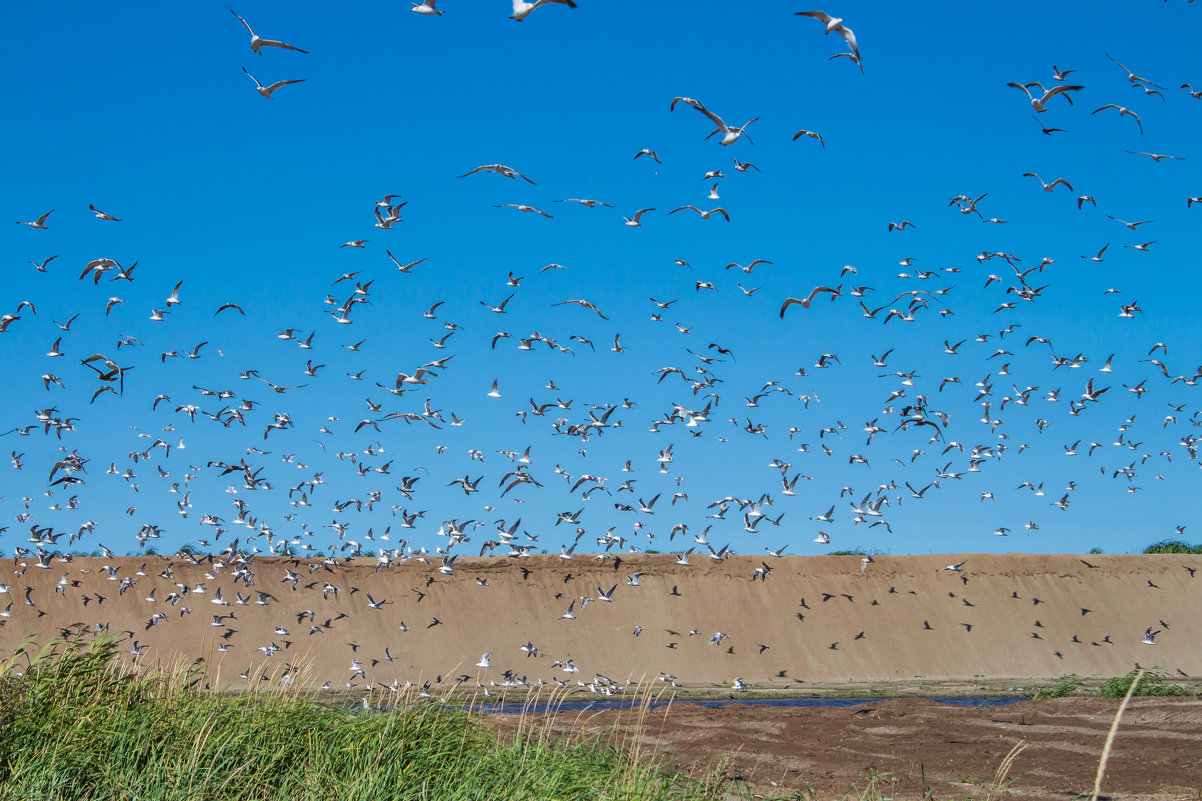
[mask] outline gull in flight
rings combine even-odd
[[[634,157],[635,160],[644,155],[648,155],[658,164],[662,164],[657,154],[652,150],[648,148],[644,148],[637,153]]]
[[[786,309],[793,304],[799,304],[804,308],[808,309],[813,301],[819,293],[825,292],[831,294],[831,301],[838,297],[842,296],[841,285],[833,289],[825,286],[815,287],[807,297],[801,299],[789,297],[783,302],[780,311],[780,317],[783,319]]]
[[[1155,645],[1155,638],[1160,632],[1160,630],[1153,631],[1152,627],[1148,627],[1145,632],[1142,642],[1144,644],[1151,645]]]
[[[728,212],[723,208],[717,207],[708,211],[703,210],[691,205],[686,205],[669,212],[669,214],[675,213],[682,210],[690,209],[696,212],[701,216],[703,220],[708,220],[712,214],[720,213],[729,223],[730,219]]]
[[[1147,152],[1141,152],[1126,150],[1127,153],[1131,154],[1148,156],[1158,163],[1163,159],[1178,160],[1186,160],[1186,158],[1169,155],[1158,154]]]
[[[1074,191],[1070,183],[1066,180],[1062,178],[1059,178],[1050,183],[1045,182],[1038,174],[1032,172],[1022,173],[1023,177],[1036,177],[1041,183],[1045,192],[1052,192],[1057,185],[1065,185],[1070,191]]]
[[[1136,113],[1122,106],[1114,104],[1107,104],[1091,112],[1091,115],[1106,109],[1111,108],[1115,109],[1119,111],[1120,116],[1127,115],[1132,116],[1136,121],[1142,136],[1144,133],[1141,120]]]
[[[1046,105],[1051,99],[1058,94],[1085,89],[1083,86],[1062,84],[1053,87],[1048,91],[1038,82],[1032,82],[1024,85],[1016,82],[1008,82],[1006,86],[1017,88],[1025,92],[1030,100],[1033,110],[1039,114],[1047,110]],[[1035,97],[1028,89],[1033,86],[1037,87],[1045,93],[1039,97]],[[1064,94],[1065,98],[1072,104],[1071,96]]]
[[[444,12],[436,10],[436,6],[437,0],[423,0],[423,3],[411,3],[412,7],[411,11],[424,15],[437,15],[441,16]]]
[[[940,568],[936,572],[948,571],[957,572],[963,572],[963,566],[967,560],[965,560],[960,562]]]
[[[835,31],[843,37],[851,51],[849,57],[863,70],[860,51],[853,31],[842,24],[844,19],[831,16],[823,11],[804,11],[795,13],[795,15],[806,16],[814,18],[825,24],[825,34]]]
[[[89,209],[94,213],[96,218],[98,219],[110,221],[121,221],[121,219],[98,209],[91,204],[89,204]]]
[[[536,185],[532,180],[514,169],[505,165],[499,164],[491,164],[489,165],[482,165],[458,177],[466,177],[479,172],[486,171],[491,171],[512,179],[519,177],[533,185]]]
[[[522,212],[529,213],[536,213],[548,218],[553,218],[551,215],[535,207],[523,204],[511,203],[505,204],[493,204],[493,207],[497,208],[504,207],[512,207],[517,209]]]
[[[633,217],[627,217],[623,215],[624,219],[626,220],[625,225],[629,227],[640,227],[642,224],[640,219],[643,214],[655,210],[654,208],[647,208],[636,211]]]
[[[476,666],[484,669],[488,669],[492,667],[490,662],[491,652],[487,652],[481,655],[480,661],[476,665]]]
[[[513,0],[513,12],[509,18],[519,21],[522,21],[531,13],[538,8],[549,3],[557,3],[566,5],[573,9],[578,8],[574,0],[537,0],[533,3],[522,0]]]
[[[262,55],[260,48],[264,46],[275,47],[296,51],[308,55],[308,51],[296,47],[280,41],[264,39],[258,36],[247,22],[231,8],[230,12],[240,20],[250,33],[252,37],[251,44],[251,49],[258,54]]]
[[[256,77],[251,74],[243,67],[243,71],[256,83],[256,89],[259,94],[267,99],[271,99],[273,92],[286,85],[302,82],[307,79],[299,79],[278,81],[265,88]]]
[[[706,116],[718,127],[708,135],[707,139],[720,131],[724,135],[720,143],[725,146],[735,143],[745,132],[745,128],[760,118],[753,118],[739,127],[733,127],[726,125],[722,119],[710,111],[701,103],[695,99],[684,97],[675,97],[670,105],[670,110],[674,110],[677,103],[682,102],[693,107]]]
[[[806,136],[815,139],[819,142],[824,150],[825,146],[823,138],[819,133],[805,129],[801,129],[793,137],[793,141],[795,141],[801,137]]]
[[[48,227],[45,223],[47,219],[54,211],[54,208],[32,221],[16,221],[16,224],[21,224],[26,225],[32,228],[45,230]]]

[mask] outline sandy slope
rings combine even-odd
[[[289,666],[306,666],[303,677],[338,688],[468,677],[500,682],[506,669],[531,680],[590,681],[599,673],[621,682],[674,674],[682,686],[727,686],[738,675],[754,687],[796,687],[852,681],[1053,677],[1068,673],[1109,677],[1139,665],[1202,676],[1202,574],[1202,557],[1167,555],[1088,556],[1064,555],[965,555],[877,557],[862,576],[859,557],[788,557],[769,560],[766,581],[751,580],[762,559],[740,555],[721,562],[694,555],[688,568],[667,555],[632,555],[606,561],[559,557],[459,559],[451,576],[415,561],[375,573],[374,558],[329,568],[315,561],[256,558],[250,587],[234,580],[231,569],[174,558],[77,559],[42,569],[5,560],[0,581],[11,588],[0,596],[0,613],[10,601],[9,617],[0,619],[0,659],[30,637],[45,643],[67,625],[100,623],[150,646],[143,662],[203,659],[223,684],[239,684],[243,671],[258,685],[266,673],[274,680]],[[617,583],[612,602],[580,602]],[[1147,626],[1162,630],[1153,647],[1140,643]],[[166,599],[179,585],[191,588],[174,606]],[[966,559],[963,574],[936,569]],[[572,675],[553,663],[570,659],[580,672]],[[283,580],[285,568],[298,571],[297,588]],[[475,666],[484,652],[493,653],[488,671]],[[636,570],[646,573],[637,588],[625,583]],[[518,649],[529,640],[540,652],[532,658]],[[271,657],[256,649],[275,643],[281,649]],[[719,645],[708,644],[717,631],[730,635]],[[123,577],[136,580],[123,594],[118,590]],[[153,613],[168,615],[156,626],[147,626]],[[576,620],[561,619],[573,600]],[[235,616],[213,627],[213,614]],[[352,659],[360,660],[364,674],[351,671]],[[369,609],[368,593],[385,606]],[[220,587],[227,605],[212,603]],[[238,591],[251,600],[244,606],[235,602]],[[326,582],[340,590],[322,597]],[[117,568],[115,581],[102,566]]]

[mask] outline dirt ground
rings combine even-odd
[[[685,702],[650,711],[563,712],[555,719],[527,718],[535,725],[588,735],[615,729],[625,747],[654,751],[699,779],[718,770],[733,796],[834,799],[859,798],[875,772],[882,798],[983,799],[1003,759],[1017,743],[1027,744],[1014,761],[999,799],[1070,799],[1091,793],[1100,755],[1119,701],[1085,698],[1027,701],[995,707],[960,707],[922,699],[898,699],[841,708],[779,708],[738,704],[712,709]],[[1132,699],[1120,724],[1102,785],[1102,799],[1202,799],[1202,699]],[[518,716],[497,716],[494,724],[506,730],[518,725]]]

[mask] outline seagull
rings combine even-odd
[[[89,203],[89,209],[94,213],[96,218],[98,219],[110,221],[121,221],[121,219],[98,209]]]
[[[514,179],[519,177],[531,184],[536,185],[531,179],[512,168],[501,164],[491,164],[489,165],[482,165],[458,177],[466,177],[479,172],[486,171],[491,171],[509,178]]]
[[[823,138],[819,133],[805,129],[803,129],[798,131],[793,137],[792,141],[795,141],[801,137],[805,136],[816,139],[825,150],[825,146]]]
[[[607,320],[609,319],[597,307],[587,300],[581,299],[573,299],[551,304],[551,306],[556,306],[568,304],[576,304],[593,311],[601,318]]]
[[[271,99],[273,92],[286,85],[302,82],[307,79],[299,79],[278,81],[265,88],[255,76],[251,75],[243,66],[242,70],[256,83],[257,92],[266,99]]]
[[[1051,89],[1046,91],[1042,96],[1037,98],[1031,94],[1028,87],[1037,86],[1042,92],[1045,88],[1038,82],[1029,83],[1024,85],[1016,82],[1008,82],[1006,86],[1017,88],[1025,92],[1030,100],[1033,110],[1038,113],[1046,112],[1046,103],[1057,94],[1085,89],[1079,85],[1070,85],[1064,84],[1055,86]],[[1065,98],[1072,104],[1071,98],[1065,93]]]
[[[648,148],[645,148],[638,151],[634,157],[635,160],[642,156],[647,155],[651,157],[657,164],[662,164],[656,152]]]
[[[1115,109],[1119,111],[1120,117],[1124,115],[1132,116],[1136,121],[1142,136],[1144,132],[1142,127],[1142,123],[1138,115],[1125,107],[1114,104],[1107,104],[1091,112],[1091,115],[1106,109],[1111,108]]]
[[[720,213],[729,223],[730,217],[726,210],[720,206],[708,211],[703,210],[691,205],[686,205],[669,212],[669,214],[675,213],[682,210],[689,209],[698,213],[703,220],[708,220],[712,214]]]
[[[835,31],[843,37],[851,51],[850,56],[863,72],[863,67],[860,53],[855,36],[852,30],[843,25],[843,19],[831,16],[823,11],[804,11],[795,13],[795,15],[807,16],[816,19],[825,24],[825,34]]]
[[[623,215],[626,221],[625,225],[629,227],[639,227],[642,225],[640,219],[644,213],[656,210],[653,208],[647,208],[636,211],[633,217],[627,217]]]
[[[476,666],[484,669],[488,669],[492,667],[490,662],[491,652],[487,652],[482,654],[480,661],[476,665]]]
[[[1045,192],[1052,192],[1056,186],[1062,184],[1069,188],[1070,191],[1074,191],[1072,186],[1066,179],[1060,178],[1056,179],[1050,184],[1046,183],[1038,174],[1031,172],[1023,173],[1023,177],[1036,177],[1041,183]]]
[[[1142,642],[1144,644],[1151,645],[1155,645],[1155,638],[1160,632],[1160,630],[1153,631],[1152,627],[1148,627],[1145,632]]]
[[[262,55],[260,48],[264,46],[275,47],[296,51],[308,55],[308,51],[296,47],[280,41],[264,39],[258,36],[244,18],[243,18],[230,8],[230,12],[240,20],[250,33],[252,37],[251,44],[251,48],[256,54]]]
[[[574,10],[577,6],[574,0],[537,0],[533,3],[522,0],[513,0],[513,12],[510,18],[520,22],[524,20],[528,15],[538,8],[549,3],[556,3],[566,5]]]
[[[1163,159],[1178,160],[1186,160],[1186,158],[1169,155],[1158,154],[1147,152],[1141,152],[1126,150],[1127,154],[1144,155],[1149,157],[1158,163]]]
[[[551,215],[535,207],[523,204],[511,203],[505,204],[493,204],[493,208],[510,207],[515,208],[524,213],[536,213],[548,218],[553,218]]]
[[[678,102],[683,102],[693,107],[714,122],[717,128],[706,137],[707,139],[720,131],[724,135],[719,144],[726,146],[735,143],[745,131],[746,127],[759,119],[758,117],[751,119],[742,126],[738,127],[727,126],[722,119],[710,111],[699,101],[691,98],[681,97],[675,97],[670,105],[670,110],[674,110],[675,106]]]
[[[842,284],[833,289],[825,286],[820,286],[813,289],[809,295],[805,298],[800,299],[789,297],[783,302],[780,311],[780,317],[783,319],[785,311],[790,305],[799,304],[804,308],[808,309],[815,298],[819,293],[825,292],[830,294],[832,300],[843,295],[841,290]]]
[[[965,560],[960,562],[940,568],[936,572],[948,571],[957,572],[963,572],[963,566],[967,560]]]
[[[437,0],[423,0],[423,3],[411,3],[412,6],[411,11],[424,15],[437,15],[441,16],[444,12],[436,10],[436,6]]]
[[[34,221],[16,221],[16,224],[21,224],[26,225],[32,228],[44,230],[48,227],[45,223],[47,219],[54,211],[52,208],[51,210],[43,214]]]

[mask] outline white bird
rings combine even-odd
[[[302,82],[307,79],[299,79],[278,81],[265,88],[255,76],[251,75],[243,66],[243,70],[256,84],[257,92],[266,99],[271,99],[272,93],[283,86]]]
[[[682,102],[693,107],[706,116],[718,127],[708,135],[707,139],[717,133],[721,132],[723,136],[720,144],[725,146],[735,143],[745,132],[745,128],[760,118],[756,117],[738,127],[729,126],[719,117],[704,106],[701,102],[691,98],[683,97],[675,97],[670,105],[670,110],[674,110],[676,103]]]
[[[1155,645],[1155,638],[1160,632],[1160,630],[1153,631],[1151,627],[1148,627],[1145,632],[1142,642],[1144,644],[1151,645]]]
[[[563,4],[575,9],[577,6],[574,0],[537,0],[533,3],[522,0],[513,0],[513,12],[509,17],[517,21],[522,21],[531,13],[538,8],[549,3],[554,3]]]
[[[1050,99],[1058,94],[1085,89],[1081,85],[1058,85],[1049,90],[1044,90],[1043,86],[1037,82],[1022,84],[1015,82],[1007,82],[1007,86],[1017,88],[1025,92],[1030,100],[1034,111],[1041,113],[1047,110],[1046,105]],[[1035,97],[1029,90],[1030,86],[1036,86],[1045,93],[1039,97]],[[1071,97],[1065,93],[1065,99],[1072,103]]]
[[[638,227],[642,225],[640,219],[644,213],[656,210],[653,208],[647,208],[636,211],[633,217],[627,217],[623,214],[625,221],[626,219],[625,225],[629,227]]]
[[[843,19],[831,16],[823,11],[804,11],[795,13],[795,15],[807,16],[816,19],[825,24],[825,35],[834,31],[843,37],[851,51],[849,57],[863,70],[861,56],[855,36],[852,30],[843,25]]]
[[[492,667],[490,662],[491,652],[487,652],[481,655],[480,661],[476,665],[476,666],[484,669],[488,669]]]
[[[98,209],[89,203],[89,208],[94,214],[97,219],[112,221],[121,221],[121,219]]]
[[[308,55],[308,51],[299,48],[280,41],[264,39],[258,36],[247,22],[231,8],[230,12],[240,20],[250,33],[252,37],[251,44],[251,49],[257,54],[262,55],[260,48],[265,46],[276,47],[284,49],[293,50]]]
[[[947,571],[958,572],[963,572],[963,566],[967,560],[963,560],[963,561],[950,565],[944,567],[937,570],[937,572]]]
[[[26,225],[32,228],[45,230],[48,227],[45,223],[47,219],[54,211],[54,208],[32,221],[16,221],[16,224],[21,224]]]
[[[441,16],[444,12],[437,10],[436,7],[437,0],[424,0],[420,3],[411,3],[412,7],[411,11],[424,15],[437,15]]]

